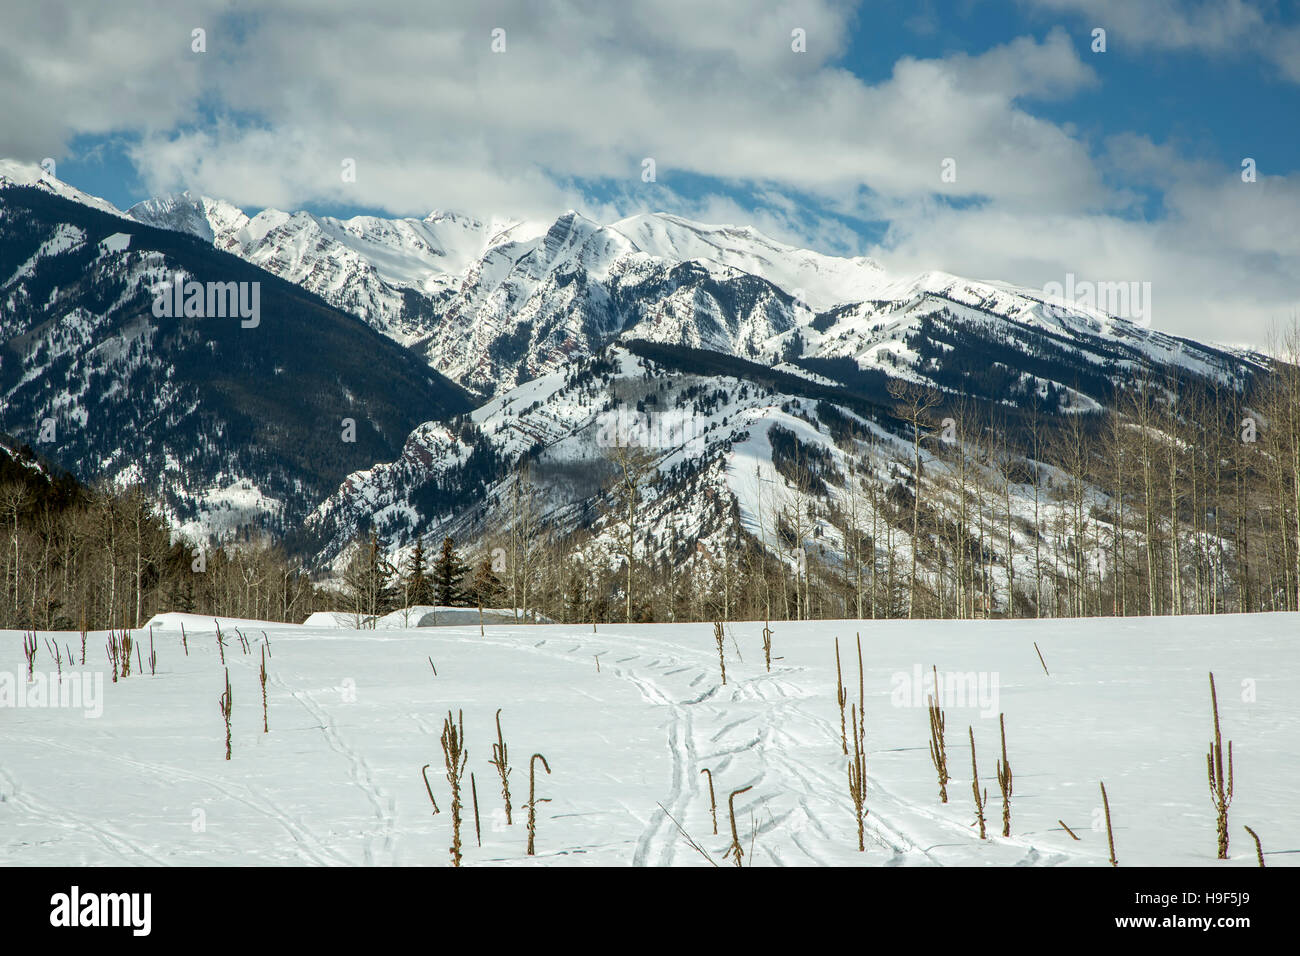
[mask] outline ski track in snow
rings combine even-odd
[[[37,820],[50,825],[53,829],[88,833],[110,853],[128,865],[138,865],[142,863],[157,866],[168,865],[139,843],[104,821],[96,821],[62,807],[57,807],[19,787],[13,776],[0,767],[0,776],[7,784],[6,800]]]
[[[153,775],[163,780],[179,779],[194,782],[210,788],[246,806],[276,823],[288,833],[305,861],[318,865],[349,865],[350,861],[275,803],[266,792],[258,792],[249,787],[231,784],[210,776],[183,769],[173,764],[159,764],[108,752],[104,750],[75,746],[50,738],[26,737],[25,739],[46,747],[70,753],[89,760],[106,759]]]
[[[373,808],[380,824],[383,837],[381,851],[387,855],[387,864],[396,863],[396,824],[394,799],[373,782],[370,767],[360,753],[348,745],[339,732],[334,720],[314,699],[310,692],[300,691],[290,691],[293,697],[318,721],[331,749],[345,758],[349,762],[352,780],[362,789]],[[376,865],[372,834],[367,834],[363,843],[363,855],[366,865]],[[284,689],[288,689],[280,679],[274,682]]]
[[[708,657],[700,666],[685,666],[677,657],[650,659],[641,670],[632,667],[641,657],[631,655],[617,659],[618,665],[607,670],[633,685],[646,703],[667,709],[667,746],[672,762],[672,777],[662,805],[668,812],[656,807],[636,844],[633,866],[671,866],[678,862],[679,849],[691,851],[672,820],[682,823],[688,802],[699,799],[698,779],[704,766],[697,751],[693,714],[700,712],[697,706],[730,691],[731,700],[774,703],[755,715],[732,720],[704,738],[712,745],[743,727],[749,732],[710,751],[710,760],[728,765],[733,758],[748,754],[760,760],[759,773],[734,787],[753,786],[736,809],[738,832],[749,832],[741,823],[766,803],[757,793],[797,790],[805,794],[798,807],[805,823],[826,840],[828,832],[819,814],[810,807],[807,797],[844,792],[835,809],[842,817],[853,818],[846,780],[794,758],[804,740],[783,729],[799,718],[812,725],[825,739],[838,737],[838,727],[828,719],[798,711],[791,702],[813,696],[798,685],[767,672],[723,685],[719,681],[692,699],[678,702],[646,672],[659,670],[661,678],[694,672],[690,687],[710,679],[708,668],[717,669],[716,657]],[[890,794],[869,770],[867,814],[864,828],[868,839],[892,853],[888,866],[915,859],[929,865],[944,865],[915,832],[930,824],[952,839],[969,840],[972,830],[907,804]],[[779,848],[758,844],[772,864],[825,865],[830,863],[798,828],[791,837],[802,858],[788,861]],[[1019,865],[1055,865],[1070,858],[1065,854],[1049,853],[1045,858],[1029,845]],[[753,829],[758,838],[776,831],[796,813],[793,809],[766,822],[755,819]],[[719,834],[726,835],[730,825],[724,792],[718,792]],[[581,643],[555,658],[581,653],[585,659],[592,653]],[[994,806],[991,800],[986,812],[990,834],[994,830]],[[725,708],[711,708],[714,723],[725,713]],[[602,635],[606,642],[618,637],[616,624],[614,633]],[[540,640],[528,650],[536,651],[548,642]],[[654,643],[638,637],[641,647]]]

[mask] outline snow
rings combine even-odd
[[[131,237],[129,234],[119,232],[111,235],[105,238],[100,242],[100,246],[105,253],[115,253],[122,252],[128,249],[130,245]]]
[[[145,623],[139,631],[146,634],[151,627],[157,631],[170,630],[179,634],[182,625],[187,632],[207,632],[215,636],[215,629],[218,625],[224,634],[238,629],[259,632],[264,629],[284,628],[284,624],[270,621],[222,616],[211,616],[179,612],[168,612],[155,615]],[[77,641],[81,640],[78,632]]]
[[[358,615],[348,612],[318,611],[310,614],[303,623],[303,627],[333,627],[337,628],[350,627],[355,627]]]
[[[608,227],[624,235],[646,254],[669,261],[693,260],[716,263],[760,276],[819,312],[842,302],[854,302],[874,297],[886,280],[880,265],[868,258],[839,258],[789,246],[772,240],[750,227],[702,224],[664,213],[631,216]]]
[[[169,614],[152,619],[159,673],[103,682],[99,707],[12,707],[27,678],[17,631],[0,635],[0,747],[0,865],[448,865],[451,812],[438,737],[447,711],[462,712],[483,827],[480,849],[465,786],[465,865],[708,865],[680,835],[670,815],[720,864],[729,841],[726,795],[736,789],[737,828],[753,865],[1109,865],[1098,781],[1106,783],[1119,865],[1255,866],[1254,847],[1242,826],[1258,831],[1270,866],[1296,865],[1300,817],[1297,723],[1300,718],[1300,615],[965,622],[774,622],[773,672],[764,672],[758,622],[727,624],[727,684],[722,687],[710,624],[499,626],[371,631],[225,620],[226,656],[234,696],[233,761],[224,761],[224,730],[214,702],[225,684],[212,619]],[[855,631],[862,634],[867,722],[867,851],[859,854],[840,744],[833,640],[839,637],[849,698],[855,698]],[[950,803],[939,803],[923,701],[905,699],[929,668],[975,676],[989,697],[946,704]],[[1236,780],[1230,813],[1231,861],[1216,863],[1214,814],[1207,793],[1205,754],[1212,733],[1207,672],[1215,671],[1224,739],[1232,739]],[[999,712],[1006,714],[1007,751],[1015,774],[1010,838],[1000,838],[1001,803],[995,776]],[[512,762],[513,826],[505,825],[498,779],[489,763],[498,707]],[[989,840],[978,839],[971,796],[968,726],[974,728],[982,786],[989,787]],[[526,857],[527,755],[544,753],[552,773],[537,775],[537,857]],[[64,665],[64,684],[105,673],[104,632],[87,636],[87,667]],[[258,670],[263,629],[269,638],[269,734],[263,734]],[[79,651],[79,634],[41,635],[35,673],[52,673],[45,637]],[[719,837],[710,822],[706,767],[712,771],[719,799]],[[425,764],[441,813],[433,815],[420,770]],[[252,640],[251,655],[242,653],[234,626]]]
[[[220,540],[228,540],[241,528],[253,523],[259,516],[281,514],[284,506],[280,500],[265,494],[249,478],[239,478],[228,483],[220,481],[207,488],[188,490],[189,501],[197,511],[197,516],[189,520],[173,519],[173,527],[176,533],[190,541],[204,540],[209,535],[214,535]],[[177,471],[173,480],[183,486],[183,476]]]
[[[34,186],[48,192],[92,207],[119,217],[123,216],[122,211],[107,201],[85,193],[65,183],[49,173],[39,165],[8,159],[0,158],[0,191],[10,185],[27,186]]]
[[[238,234],[249,225],[249,217],[231,203],[183,192],[150,199],[131,207],[127,214],[138,221],[159,227],[181,231],[194,235],[223,249],[231,250],[238,246]]]
[[[417,605],[388,613],[374,620],[374,630],[383,630],[449,626],[454,625],[478,625],[480,612],[477,607]],[[303,623],[303,627],[322,627],[357,628],[358,615],[349,612],[319,611],[309,615]],[[495,624],[515,621],[520,617],[514,610],[503,608],[483,608],[483,622]],[[370,626],[370,618],[366,617],[366,627]]]
[[[347,220],[267,208],[251,218],[229,202],[185,192],[146,200],[124,214],[137,221],[193,234],[318,294],[405,345],[418,346],[430,364],[471,389],[496,393],[593,350],[597,341],[622,329],[589,329],[582,318],[601,320],[612,297],[643,300],[643,313],[632,328],[637,336],[745,355],[767,354],[786,327],[765,327],[762,308],[729,336],[711,330],[714,317],[689,288],[677,292],[664,278],[677,264],[694,263],[720,279],[748,274],[760,277],[795,299],[793,307],[776,309],[808,333],[815,312],[853,306],[830,330],[808,356],[852,355],[869,363],[885,338],[900,341],[922,319],[948,309],[964,322],[1027,327],[1080,343],[1079,360],[1098,362],[1093,343],[1121,344],[1160,364],[1176,364],[1226,381],[1220,361],[1202,348],[1085,305],[1049,302],[1046,292],[995,280],[968,280],[940,271],[893,276],[873,259],[836,257],[776,242],[749,226],[703,224],[662,212],[636,215],[605,225],[570,210],[551,222],[433,212],[423,219],[358,216]],[[113,205],[69,187],[33,165],[0,160],[0,183],[30,184],[121,216]],[[500,363],[489,358],[495,338],[522,328],[544,330],[521,359]],[[432,316],[408,312],[407,289],[423,295]],[[587,299],[568,280],[580,274]],[[1259,365],[1259,354],[1240,353],[1242,360]],[[554,328],[568,316],[567,335]]]
[[[54,230],[50,238],[41,244],[38,249],[0,288],[6,288],[20,279],[34,274],[37,263],[44,258],[54,257],[79,247],[85,242],[86,234],[80,229],[70,224],[61,223]],[[57,292],[56,288],[51,294],[52,298]],[[0,189],[4,186],[0,181]]]

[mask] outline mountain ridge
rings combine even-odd
[[[706,226],[669,214],[640,214],[605,225],[570,210],[549,223],[496,224],[469,216],[434,213],[422,220],[342,219],[266,210],[251,218],[227,203],[181,193],[131,207],[135,217],[198,244],[269,274],[391,343],[411,375],[413,362],[460,385],[466,397],[433,415],[407,414],[402,434],[388,433],[327,485],[318,475],[297,490],[292,514],[303,526],[273,517],[294,548],[337,570],[358,535],[375,529],[397,553],[419,538],[450,534],[480,540],[503,527],[501,510],[527,472],[541,512],[559,533],[589,533],[591,561],[616,552],[615,521],[609,510],[609,451],[600,437],[611,415],[688,423],[701,434],[655,446],[647,494],[647,557],[681,556],[687,547],[734,547],[747,536],[773,549],[787,548],[751,484],[781,485],[804,506],[832,515],[845,508],[846,478],[858,464],[891,495],[907,495],[899,469],[908,460],[908,434],[890,385],[898,381],[935,392],[945,415],[972,401],[1011,428],[1039,413],[1057,429],[1072,416],[1116,407],[1134,381],[1185,382],[1242,395],[1268,359],[1179,338],[1087,307],[1054,301],[1045,292],[934,271],[893,277],[871,258],[841,259],[777,243],[750,227]],[[67,254],[73,223],[51,223],[37,262]],[[277,514],[279,497],[253,481],[248,514]],[[843,535],[827,518],[815,527],[823,543]],[[325,375],[348,356],[318,353]]]
[[[248,523],[274,529],[292,523],[356,467],[398,453],[409,432],[424,420],[469,410],[468,394],[389,339],[302,288],[186,234],[157,229],[41,188],[0,184],[0,428],[52,458],[84,481],[143,482],[162,498],[172,522],[201,536]],[[253,328],[238,318],[158,317],[151,307],[159,283],[178,275],[200,281],[258,285],[261,314]],[[355,421],[354,432],[344,439],[344,418]]]

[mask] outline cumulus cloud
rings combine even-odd
[[[154,128],[132,155],[150,189],[196,188],[264,203],[269,197],[298,196],[300,202],[330,200],[411,212],[434,205],[549,207],[566,197],[560,183],[593,178],[640,184],[643,159],[655,159],[658,181],[671,191],[675,172],[743,181],[771,181],[830,195],[865,185],[883,194],[927,195],[940,184],[940,163],[955,158],[960,173],[944,192],[1057,207],[1096,202],[1102,189],[1080,144],[1017,106],[1019,96],[1055,96],[1094,81],[1067,38],[1058,31],[1041,42],[1025,36],[978,56],[899,61],[890,80],[872,87],[832,63],[846,41],[849,8],[840,3],[804,2],[755,16],[748,2],[555,5],[504,3],[461,16],[390,17],[390,6],[356,19],[352,5],[277,6],[238,39],[213,29],[207,93],[240,122],[217,122],[181,131]],[[357,160],[357,181],[343,183],[338,168],[345,157]],[[808,55],[791,51],[794,29],[805,30]],[[505,52],[492,52],[491,33],[503,28]]]
[[[86,4],[60,2],[6,5],[0,37],[0,96],[5,104],[0,126],[0,155],[29,160],[58,155],[74,135],[129,130],[166,129],[192,116],[204,84],[202,61],[190,54],[193,17],[180,15],[167,0],[134,0],[130,3]]]
[[[778,239],[845,255],[871,252],[893,269],[933,268],[1033,285],[1091,271],[1099,278],[1156,278],[1171,289],[1157,326],[1214,338],[1242,334],[1289,306],[1286,272],[1297,273],[1296,241],[1287,232],[1297,186],[1295,179],[1262,177],[1253,194],[1234,188],[1232,174],[1137,135],[1113,138],[1102,149],[1033,111],[1036,103],[1066,99],[1102,83],[1078,41],[1049,21],[1041,34],[1012,37],[978,52],[898,59],[884,80],[866,83],[842,64],[859,9],[849,0],[597,2],[593,0],[496,0],[475,4],[287,0],[262,9],[215,1],[181,9],[159,1],[23,5],[8,13],[0,44],[0,94],[13,109],[0,118],[0,156],[57,157],[78,134],[128,136],[136,172],[150,193],[190,189],[252,207],[302,208],[330,202],[416,216],[437,208],[542,219],[572,207],[602,221],[660,209],[708,221],[752,224]],[[1202,5],[1163,0],[1115,0],[1102,9],[1127,42],[1231,51],[1232,43],[1298,48],[1283,30],[1261,31],[1262,15],[1244,0]],[[1083,0],[1023,0],[1048,17],[1082,17]],[[1164,196],[1158,222],[1134,216],[1145,183]],[[884,240],[868,248],[853,220],[890,223]],[[1171,18],[1170,34],[1159,38],[1138,10]],[[191,51],[191,30],[206,29],[207,53]],[[646,158],[655,160],[656,182],[642,181]],[[802,31],[807,53],[791,50],[795,30]],[[355,163],[355,182],[343,178],[345,160]],[[940,178],[948,160],[956,180]]]
[[[1300,83],[1300,28],[1283,24],[1272,14],[1275,4],[1260,4],[1246,0],[1020,0],[1024,4],[1054,15],[1073,14],[1093,27],[1105,27],[1108,32],[1108,42],[1131,48],[1197,52],[1238,59],[1244,54],[1256,54],[1271,63],[1281,76],[1292,82]]]
[[[1300,214],[1300,183],[1275,176],[1247,184],[1230,171],[1176,182],[1166,191],[1164,215],[1150,222],[1113,213],[1045,214],[989,208],[959,211],[939,206],[898,210],[885,241],[870,251],[893,269],[905,271],[936,268],[980,278],[1008,279],[1040,289],[1048,282],[1064,283],[1068,271],[1081,280],[1150,282],[1153,327],[1199,340],[1256,347],[1268,342],[1270,332],[1300,313],[1300,243],[1293,226]]]

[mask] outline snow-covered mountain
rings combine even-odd
[[[401,562],[417,538],[435,542],[445,535],[485,547],[520,547],[512,538],[522,519],[547,533],[575,563],[593,574],[613,574],[624,558],[625,524],[619,505],[616,435],[644,457],[634,550],[637,563],[704,576],[713,593],[722,593],[738,562],[756,545],[794,571],[817,560],[847,581],[849,554],[881,569],[869,590],[897,614],[903,596],[895,591],[914,548],[928,575],[937,546],[932,529],[912,541],[913,447],[909,426],[886,390],[886,377],[846,376],[843,382],[679,346],[633,340],[516,387],[479,407],[455,428],[431,422],[413,432],[399,458],[354,473],[306,519],[306,546],[325,563],[341,568],[358,536],[375,529]],[[1033,589],[1031,568],[1044,530],[1103,538],[1114,510],[1103,488],[1086,491],[1091,506],[1084,526],[1065,492],[1070,480],[1048,462],[1030,458],[1030,421],[1038,420],[1056,459],[1074,413],[1115,399],[1076,389],[1032,391],[1015,402],[979,402],[978,419],[965,421],[957,442],[926,441],[921,452],[927,514],[947,515],[949,535],[969,535],[994,605],[1004,609],[1014,587]],[[934,415],[959,414],[958,397],[948,393]],[[1088,574],[1101,574],[1101,549],[1087,555]],[[978,532],[972,513],[975,487],[980,487]],[[943,520],[928,516],[927,529]]]
[[[190,236],[146,226],[45,182],[23,185],[0,177],[0,428],[88,482],[143,483],[161,497],[174,523],[200,534],[257,524],[272,530],[294,524],[351,471],[399,452],[409,431],[423,421],[468,410],[467,394],[402,347],[301,288]],[[203,284],[196,313],[156,315],[159,290],[177,278]],[[227,288],[255,310],[249,318],[212,307],[215,299],[225,306]]]
[[[59,179],[39,165],[0,158],[0,190],[9,186],[25,186],[34,188],[51,195],[59,196],[115,216],[123,216],[122,211],[107,201],[83,192]]]
[[[204,501],[231,491],[249,515],[308,515],[290,545],[336,563],[357,534],[376,527],[399,550],[422,534],[483,538],[502,531],[504,506],[518,490],[517,468],[526,464],[535,506],[557,532],[589,531],[592,551],[610,557],[617,537],[608,495],[610,419],[659,428],[646,450],[651,463],[642,504],[645,559],[679,561],[706,548],[720,554],[745,537],[775,549],[846,547],[842,517],[870,483],[883,495],[905,496],[909,439],[889,383],[902,380],[933,388],[946,408],[964,398],[1016,427],[1032,406],[1052,429],[1077,411],[1113,406],[1122,386],[1137,380],[1208,382],[1239,392],[1266,363],[1261,357],[1179,339],[1094,308],[1049,299],[1043,292],[938,273],[893,277],[872,259],[832,257],[778,243],[747,227],[704,225],[662,213],[602,224],[571,211],[546,224],[435,213],[424,219],[334,218],[266,210],[250,217],[229,203],[183,193],[136,205],[127,225],[105,226],[108,211],[54,183],[11,192],[0,178],[0,225],[14,254],[0,258],[0,294],[7,307],[0,339],[26,358],[22,373],[0,362],[8,410],[0,426],[22,437],[42,415],[73,416],[81,443],[59,460],[85,478],[128,475],[144,449],[148,475],[184,500],[175,511],[207,529],[215,522]],[[167,344],[168,359],[151,355],[163,330],[149,318],[138,291],[145,276],[176,267],[228,276],[238,260],[259,276],[278,277],[287,338],[251,363],[237,336],[222,346],[221,363],[241,362],[238,388],[195,381],[215,345],[192,331]],[[335,391],[312,406],[333,431],[340,403],[375,403],[373,439],[321,462],[284,449],[322,448],[300,417],[274,453],[251,447],[259,433],[246,419]],[[188,423],[215,402],[229,417],[198,429]],[[475,410],[445,383],[440,372],[478,396]],[[153,417],[123,398],[147,393]],[[199,479],[172,463],[203,460]],[[891,528],[888,500],[869,509]],[[328,315],[329,341],[323,341],[315,315]],[[88,412],[93,402],[118,409],[102,417]],[[897,550],[911,547],[900,525]],[[929,466],[943,472],[941,449]]]
[[[128,214],[141,222],[194,235],[321,296],[335,306],[362,317],[375,328],[404,344],[429,336],[437,321],[437,305],[450,295],[470,266],[491,248],[537,228],[529,223],[498,220],[482,221],[452,213],[434,212],[423,219],[389,219],[361,216],[345,220],[303,212],[288,213],[268,208],[251,217],[230,203],[186,192],[148,200],[132,207]]]
[[[838,260],[774,243],[752,230],[703,226],[670,216],[638,216],[605,227],[571,211],[549,224],[434,213],[422,220],[357,217],[347,220],[267,209],[250,218],[228,203],[185,193],[142,202],[129,211],[139,221],[192,234],[306,288],[423,354],[433,368],[487,396],[592,353],[633,326],[641,336],[756,356],[760,341],[794,326],[798,295],[815,304],[844,301],[850,290],[879,282],[880,269],[868,260]]]
[[[830,256],[776,242],[749,227],[701,224],[668,214],[644,214],[603,225],[570,210],[549,224],[434,213],[424,220],[359,217],[347,220],[267,209],[250,218],[227,202],[181,194],[139,203],[129,213],[140,221],[193,234],[308,289],[421,353],[433,367],[477,393],[490,396],[589,356],[615,340],[639,339],[716,351],[764,362],[850,360],[863,369],[941,380],[945,363],[937,356],[915,369],[907,339],[932,335],[935,324],[954,325],[1017,350],[1071,351],[1090,375],[1097,364],[1152,363],[1194,367],[1198,374],[1221,374],[1242,356],[1182,340],[1092,307],[1050,299],[1043,291],[931,272],[913,276],[891,276],[873,259]]]

